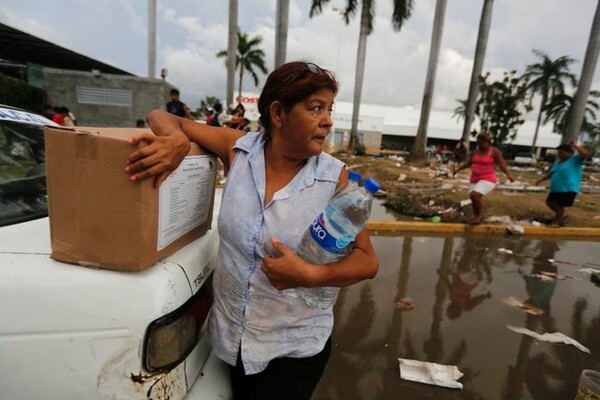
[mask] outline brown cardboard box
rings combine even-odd
[[[154,187],[152,179],[132,183],[124,170],[127,157],[135,149],[127,143],[129,139],[149,130],[122,128],[91,128],[87,127],[65,128],[45,127],[48,198],[52,253],[51,257],[57,260],[93,267],[132,271],[143,270],[202,235],[211,227],[216,175],[216,158],[195,145],[179,167],[158,189]]]

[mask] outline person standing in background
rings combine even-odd
[[[471,167],[470,186],[470,198],[472,202],[473,214],[473,218],[470,225],[479,225],[483,219],[483,197],[491,192],[497,184],[498,180],[495,171],[496,164],[503,171],[511,182],[515,180],[508,168],[507,164],[499,150],[490,144],[492,140],[490,136],[484,133],[479,133],[476,138],[477,147],[469,159],[464,163],[454,170],[454,175],[461,170]]]
[[[588,150],[572,141],[568,144],[563,144],[557,147],[557,158],[547,174],[537,181],[538,185],[550,178],[550,191],[546,200],[546,204],[555,214],[554,219],[551,221],[550,226],[557,227],[563,225],[566,217],[565,208],[572,206],[575,198],[580,189],[580,184],[582,173],[583,162],[589,155]],[[578,154],[573,154],[576,150]]]
[[[170,94],[171,100],[166,103],[166,109],[168,113],[184,118],[191,119],[189,120],[194,120],[194,118],[186,104],[180,101],[179,97],[180,93],[178,89],[171,89]]]

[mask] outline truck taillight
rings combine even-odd
[[[150,323],[147,329],[144,343],[143,362],[146,369],[151,372],[156,372],[171,369],[185,359],[199,340],[203,332],[202,328],[210,311],[212,303],[212,275],[206,281],[201,289],[189,300],[178,309]]]

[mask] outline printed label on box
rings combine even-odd
[[[204,223],[208,217],[213,189],[216,166],[213,156],[187,156],[180,165],[161,185],[159,189],[159,217],[157,249],[161,250],[188,232]]]

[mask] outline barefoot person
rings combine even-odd
[[[325,265],[308,263],[293,252],[318,211],[323,209],[338,187],[347,181],[347,172],[342,162],[322,151],[332,126],[331,112],[338,86],[333,74],[312,63],[291,62],[275,68],[266,81],[257,105],[263,130],[249,133],[227,128],[218,128],[180,118],[161,111],[152,111],[147,120],[155,135],[143,135],[131,141],[132,146],[142,140],[149,144],[130,155],[126,169],[132,181],[155,176],[158,183],[182,161],[193,141],[217,155],[230,171],[224,190],[218,224],[220,240],[218,259],[213,278],[214,302],[210,316],[209,329],[216,355],[230,365],[233,399],[309,399],[323,372],[330,353],[334,306],[338,293],[322,298],[323,303],[316,307],[308,306],[302,295],[318,287],[343,287],[374,277],[378,268],[378,262],[366,228],[357,236],[349,255],[341,260]],[[296,288],[294,296],[284,289]]]
[[[548,173],[537,182],[538,185],[544,181],[550,178],[550,191],[546,200],[546,205],[556,214],[550,225],[557,227],[563,224],[566,217],[565,210],[566,207],[571,207],[577,194],[580,189],[580,184],[582,173],[583,160],[588,157],[589,153],[584,147],[577,145],[573,140],[568,144],[563,144],[557,147],[557,155],[556,160],[550,169]],[[577,150],[577,154],[573,153]]]
[[[495,171],[496,164],[503,171],[511,182],[515,180],[508,168],[507,164],[499,150],[491,145],[491,137],[484,133],[479,133],[476,138],[477,147],[468,160],[457,168],[454,172],[454,175],[461,170],[471,167],[470,184],[470,198],[472,202],[473,215],[473,219],[470,224],[475,225],[480,224],[483,218],[483,197],[492,191],[497,184],[498,180]]]

